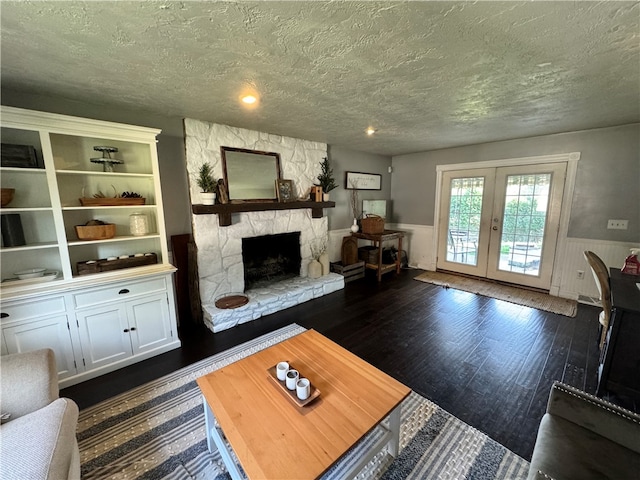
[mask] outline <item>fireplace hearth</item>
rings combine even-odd
[[[300,232],[291,232],[278,234],[246,238],[242,238],[242,253],[244,273],[245,291],[255,288],[261,288],[285,280],[300,276],[301,261],[300,244]]]

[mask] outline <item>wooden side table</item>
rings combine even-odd
[[[377,271],[377,279],[380,283],[382,274],[396,269],[396,273],[400,273],[401,265],[401,261],[402,241],[405,234],[405,231],[389,230],[385,230],[379,234],[369,234],[360,232],[350,234],[354,237],[371,241],[378,249],[378,260],[377,264],[369,263],[365,263],[365,267]],[[391,264],[383,264],[382,257],[383,250],[382,247],[382,242],[391,241],[396,239],[398,243],[398,255],[395,262]]]

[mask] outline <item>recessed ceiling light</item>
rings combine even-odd
[[[257,98],[255,96],[251,95],[246,95],[241,98],[241,101],[246,104],[251,105],[256,103],[257,102]]]
[[[372,135],[375,133],[376,133],[376,129],[375,129],[372,127],[368,127],[366,130],[367,135],[371,136]]]

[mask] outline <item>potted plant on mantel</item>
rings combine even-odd
[[[329,192],[334,189],[338,186],[335,182],[333,175],[333,171],[329,164],[328,158],[324,157],[323,161],[320,163],[321,167],[321,173],[317,176],[318,182],[315,186],[321,186],[323,191],[323,201],[329,201]]]
[[[209,163],[204,163],[200,168],[197,183],[201,190],[201,197],[203,205],[214,205],[215,201],[218,183],[217,182],[213,175],[213,169]]]

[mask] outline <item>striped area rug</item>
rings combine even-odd
[[[209,453],[206,444],[202,401],[196,378],[304,331],[303,327],[293,324],[198,362],[147,384],[131,390],[80,412],[78,435],[84,480],[99,479],[171,480],[188,479],[227,480],[229,476],[218,453]],[[384,452],[375,457],[355,478],[366,479],[522,479],[526,478],[529,463],[418,394],[412,393],[403,403],[399,456],[394,459]],[[326,480],[337,478],[375,441],[380,432],[375,429],[322,477]]]

